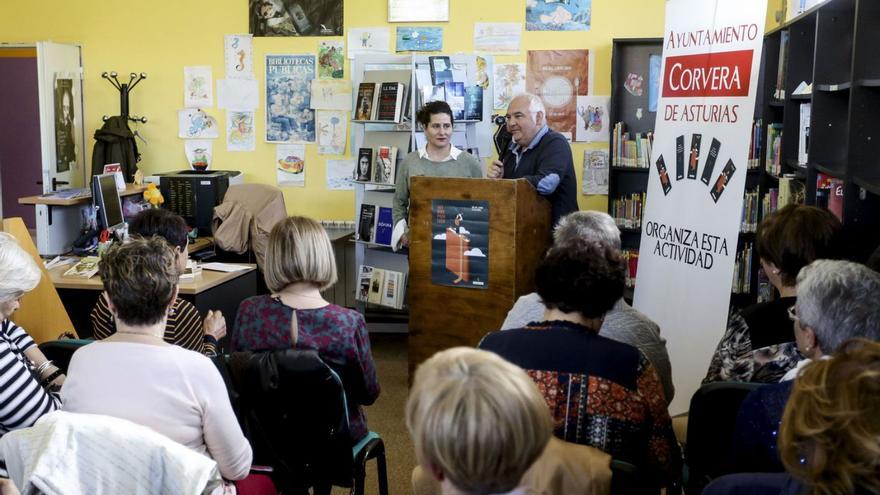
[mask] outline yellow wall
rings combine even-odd
[[[130,112],[150,119],[139,130],[149,144],[139,146],[144,156],[140,167],[147,173],[183,169],[186,165],[182,140],[177,137],[177,111],[183,104],[183,66],[211,65],[215,81],[224,77],[223,35],[248,32],[247,0],[116,0],[45,0],[35,9],[31,2],[3,1],[0,8],[0,41],[13,42],[53,41],[79,43],[84,47],[86,140],[89,161],[94,131],[100,126],[101,116],[118,114],[118,92],[99,76],[103,71],[146,72],[149,77],[131,93]],[[661,37],[664,29],[664,0],[593,0],[592,29],[587,32],[560,33],[548,32],[523,32],[521,56],[496,57],[496,63],[525,62],[525,50],[585,48],[595,53],[592,95],[610,94],[611,40],[616,37]],[[317,155],[316,145],[307,145],[306,188],[283,188],[289,212],[325,219],[352,219],[354,212],[352,192],[325,190],[325,155]],[[444,53],[471,52],[474,22],[524,22],[524,0],[450,0],[450,23],[430,24],[444,27]],[[230,153],[225,150],[225,111],[207,109],[219,121],[222,136],[214,142],[214,168],[242,170],[247,181],[274,184],[275,147],[259,139],[265,135],[264,96],[256,115],[258,140],[255,152]],[[264,93],[264,56],[269,53],[315,54],[320,37],[297,38],[254,38],[255,74]],[[345,0],[344,27],[387,26],[387,0]],[[606,196],[578,197],[582,209],[606,209]],[[578,177],[586,144],[572,144]],[[770,0],[768,27],[782,0]],[[392,23],[392,50],[394,46],[394,27]],[[346,79],[351,77],[346,63]]]

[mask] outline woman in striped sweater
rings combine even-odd
[[[40,281],[41,273],[33,258],[19,246],[13,236],[0,232],[0,319],[2,323],[0,330],[0,436],[9,431],[30,426],[43,415],[60,407],[60,402],[56,392],[64,380],[64,374],[45,357],[25,330],[13,323],[10,318],[19,305],[19,301],[23,294],[33,289]]]

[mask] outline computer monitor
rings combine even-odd
[[[121,227],[124,223],[123,213],[121,201],[116,185],[115,175],[111,173],[109,174],[102,174],[93,176],[92,187],[93,203],[97,210],[97,217],[101,223],[101,228],[117,229]]]

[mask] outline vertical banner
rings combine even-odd
[[[767,5],[767,0],[671,0],[667,1],[660,86],[645,213],[643,220],[634,306],[657,322],[667,340],[676,393],[669,413],[686,412],[691,396],[699,387],[714,350],[725,329],[738,236]]]

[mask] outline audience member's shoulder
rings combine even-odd
[[[263,307],[273,300],[269,294],[265,294],[263,295],[258,295],[249,297],[244,299],[240,304],[240,308],[253,308]]]
[[[653,331],[654,333],[659,334],[660,330],[658,325],[646,315],[629,305],[625,301],[621,300],[606,314],[606,318],[616,318],[624,321],[629,324],[642,326]]]
[[[323,314],[344,319],[346,321],[361,324],[365,322],[363,315],[358,311],[340,306],[332,303],[320,309]]]

